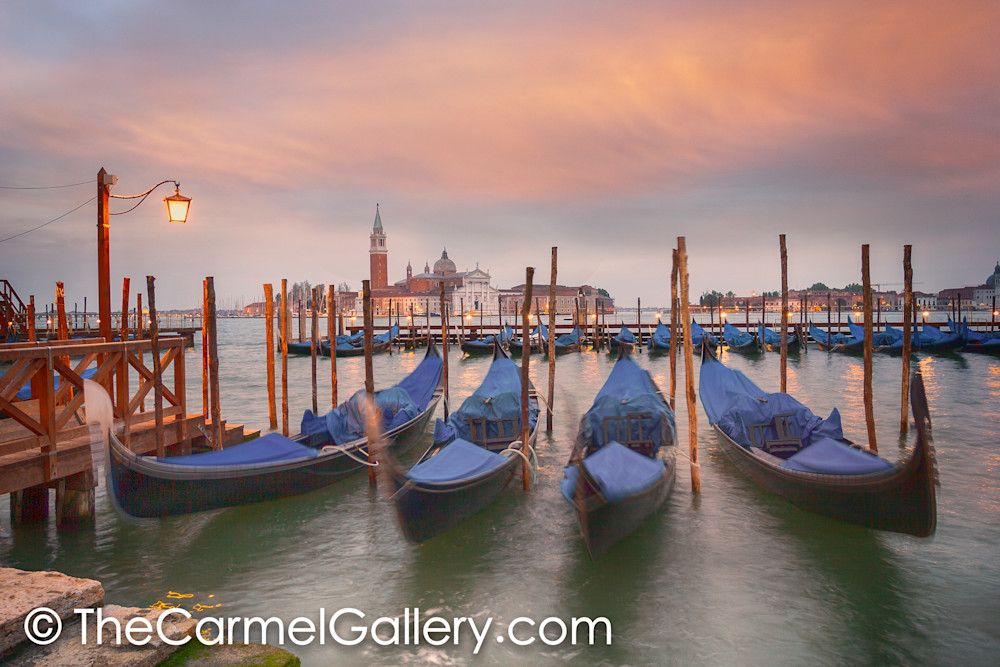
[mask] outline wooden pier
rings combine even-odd
[[[28,342],[0,345],[0,363],[7,362],[0,377],[0,493],[10,493],[12,525],[48,517],[49,489],[56,488],[56,514],[59,525],[70,525],[92,519],[94,513],[95,457],[104,457],[104,452],[93,453],[92,444],[95,438],[87,424],[84,388],[84,376],[104,387],[112,401],[115,427],[121,432],[121,440],[133,451],[143,454],[188,453],[205,442],[204,433],[211,433],[204,415],[187,412],[184,355],[185,339],[176,336],[159,338],[162,396],[162,447],[157,451],[156,411],[145,404],[156,384],[151,355],[152,341],[144,340],[106,342],[102,339]],[[223,426],[223,446],[244,441],[243,426]]]

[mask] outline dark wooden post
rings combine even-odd
[[[678,307],[678,251],[673,248],[672,253],[671,285],[670,290],[671,295],[670,318],[670,409],[675,410],[677,356],[678,351],[677,344],[678,327],[680,315]]]
[[[217,335],[216,294],[214,288],[214,277],[207,277],[206,281],[208,292],[208,313],[209,367],[209,375],[213,436],[213,447],[220,450],[223,446],[223,440],[224,432],[221,415],[221,402],[219,382],[219,365]]]
[[[275,381],[275,348],[273,314],[273,285],[267,282],[264,286],[266,306],[265,320],[266,338],[267,387],[268,393],[269,424],[272,431],[277,428],[276,394]]]
[[[27,314],[28,316],[28,340],[33,342],[37,340],[35,309],[34,296],[30,294]]]
[[[877,447],[873,409],[872,370],[873,323],[872,319],[872,297],[869,273],[869,245],[865,243],[862,247],[862,267],[864,322],[864,401],[869,444],[872,451],[877,452]]]
[[[643,340],[641,328],[641,297],[637,297],[637,318],[638,346],[640,353],[642,350]]]
[[[335,304],[336,302],[332,283],[328,291],[328,335],[330,342],[331,372],[332,392],[332,408],[336,408],[338,403],[337,388],[336,336],[335,332],[334,317]]]
[[[130,417],[128,408],[129,396],[128,373],[128,361],[127,354],[123,354],[121,360],[116,369],[116,389],[118,406],[124,420],[126,433],[130,433]],[[123,291],[120,327],[120,339],[124,344],[128,339],[128,317],[130,289],[130,277],[123,277]]]
[[[522,321],[522,339],[521,380],[522,384],[521,391],[521,431],[522,453],[528,456],[528,441],[530,430],[528,413],[529,403],[529,367],[530,355],[529,324],[529,317],[531,306],[534,267],[526,267],[525,297],[522,303],[521,317]],[[522,474],[523,486],[524,490],[530,490],[530,467],[526,457],[522,462]]]
[[[375,422],[381,424],[378,408],[374,400],[374,384],[372,359],[373,353],[373,322],[370,280],[362,280],[364,339],[365,381],[365,388],[369,413],[368,417],[369,423]],[[368,469],[370,486],[375,486],[377,482],[375,453],[374,448],[375,444],[370,435],[367,449],[368,455]]]
[[[448,340],[449,334],[445,315],[446,311],[444,281],[443,278],[439,281],[439,301],[441,325],[442,348],[443,360],[444,406],[444,410],[445,420],[449,415],[449,388],[448,365]]]
[[[319,352],[319,333],[317,293],[317,288],[313,287],[311,291],[311,371],[312,393],[312,409],[314,414],[318,414],[318,374],[317,359]]]
[[[682,320],[686,383],[686,391],[689,433],[689,455],[690,459],[692,491],[700,494],[700,467],[698,461],[697,436],[697,413],[693,371],[693,352],[691,338],[689,307],[689,292],[686,247],[685,237],[678,237],[678,270],[680,285],[681,314]]]
[[[546,412],[547,410],[546,427],[550,432],[553,427],[553,408],[555,377],[555,351],[556,303],[557,259],[557,247],[551,247],[551,272],[549,294],[549,336],[548,345],[549,365],[547,403]],[[527,449],[523,450],[527,455]]]
[[[298,304],[298,310],[297,315],[298,323],[297,342],[304,342],[304,338],[306,313],[303,305],[303,301],[301,297],[301,291],[300,296],[297,302]]]
[[[905,434],[908,429],[909,408],[908,404],[910,376],[911,330],[912,308],[912,286],[911,245],[904,245],[903,269],[904,273],[904,304],[903,327],[902,376],[901,411],[900,424],[900,433]]]
[[[780,392],[786,392],[787,382],[787,363],[788,345],[787,341],[788,321],[787,315],[788,305],[787,262],[786,236],[780,233],[779,238],[780,250],[782,302],[780,337]]]
[[[153,365],[155,434],[157,457],[165,457],[165,448],[163,428],[163,406],[162,371],[158,340],[159,327],[155,304],[155,278],[147,275],[147,297],[150,313],[150,330],[151,350]]]
[[[288,376],[287,355],[288,347],[289,311],[287,289],[287,279],[281,279],[281,312],[279,321],[281,342],[281,369],[282,375],[281,379],[282,401],[282,435],[289,436],[288,419]]]
[[[202,404],[202,413],[207,421],[210,414],[209,377],[209,356],[208,333],[208,287],[206,278],[203,282],[202,338]]]

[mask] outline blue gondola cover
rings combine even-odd
[[[601,493],[609,503],[616,503],[644,490],[659,480],[665,468],[663,460],[659,458],[650,458],[637,453],[617,442],[611,442],[584,459],[582,463],[588,473],[597,483]],[[565,499],[572,503],[579,472],[576,466],[564,467],[565,477],[561,482],[561,491]]]
[[[508,461],[508,457],[493,452],[463,439],[457,439],[428,459],[414,466],[407,474],[412,481],[424,483],[439,483],[474,477],[499,467]]]
[[[318,450],[298,443],[278,433],[270,433],[258,438],[217,451],[181,456],[157,458],[158,462],[189,466],[234,466],[297,460],[302,459],[315,458],[318,454]]]

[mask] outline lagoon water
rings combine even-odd
[[[75,532],[56,531],[54,522],[10,530],[7,498],[0,501],[0,564],[31,570],[54,570],[102,581],[108,602],[127,605],[179,604],[196,616],[310,618],[352,607],[366,614],[365,623],[418,608],[422,616],[473,617],[478,625],[493,621],[478,656],[472,632],[464,632],[458,644],[381,646],[369,639],[355,646],[285,644],[307,664],[649,664],[716,665],[996,664],[1000,658],[1000,359],[960,354],[918,357],[930,402],[940,479],[937,534],[925,539],[868,530],[809,514],[764,491],[738,473],[717,445],[698,402],[702,491],[692,494],[688,460],[679,457],[676,487],[662,509],[636,533],[596,561],[589,557],[558,486],[579,420],[614,363],[605,351],[560,356],[556,372],[555,429],[538,437],[539,479],[530,494],[516,484],[497,504],[452,531],[418,546],[403,540],[383,491],[371,491],[363,474],[309,495],[161,520],[133,520],[115,513],[100,483],[95,527]],[[268,430],[262,319],[223,319],[218,322],[223,418]],[[811,351],[788,361],[789,391],[822,416],[839,406],[848,438],[867,441],[862,400],[863,359]],[[519,646],[499,640],[514,620],[585,617],[606,617],[612,625],[611,645],[572,644]],[[899,441],[900,358],[875,355],[874,388],[880,454],[899,460],[915,436]],[[456,405],[478,385],[490,362],[485,358],[464,359],[454,348],[450,357],[450,392]],[[311,402],[309,358],[289,358],[291,431]],[[771,392],[778,389],[778,354],[752,359],[724,353],[722,359]],[[420,350],[375,357],[376,387],[391,385],[415,367],[424,352]],[[363,358],[337,360],[341,400],[363,386]],[[200,343],[187,351],[189,411],[200,408]],[[665,391],[669,385],[669,357],[642,353],[636,357]],[[681,362],[678,386],[677,439],[687,451],[688,434]],[[320,409],[330,404],[329,359],[319,363]],[[537,388],[547,387],[547,364],[536,354],[530,371]],[[514,634],[527,640],[533,629],[522,623]]]

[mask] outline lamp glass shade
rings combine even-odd
[[[173,223],[185,223],[188,215],[191,198],[180,195],[179,190],[172,196],[164,198],[167,210],[169,221]]]

